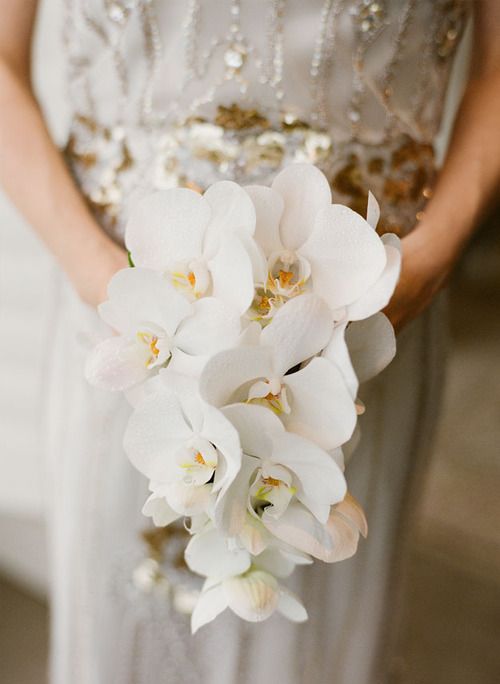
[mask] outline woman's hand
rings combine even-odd
[[[128,266],[128,259],[125,250],[112,241],[103,233],[103,242],[95,251],[94,255],[81,263],[69,275],[71,281],[81,299],[92,307],[96,307],[105,300],[107,296],[106,292],[109,281],[117,271]]]
[[[401,276],[394,294],[385,311],[397,332],[426,309],[445,284],[451,271],[456,258],[447,250],[448,245],[440,246],[433,235],[433,231],[429,228],[420,225],[401,242],[403,255]]]

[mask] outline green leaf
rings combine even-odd
[[[130,251],[127,251],[128,261],[130,267],[135,267],[135,265],[132,258],[131,253]]]

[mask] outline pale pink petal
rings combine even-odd
[[[323,559],[334,550],[332,539],[325,525],[321,524],[301,503],[291,503],[283,515],[278,520],[264,514],[262,520],[271,533],[294,548],[316,558]]]
[[[332,549],[321,559],[327,562],[336,562],[344,560],[353,556],[356,552],[360,534],[366,537],[367,533],[367,528],[366,519],[362,509],[358,502],[348,493],[345,498],[344,501],[335,506],[332,510],[327,526],[332,542]]]
[[[267,619],[276,609],[279,599],[279,587],[275,578],[265,571],[254,570],[241,577],[232,577],[225,580],[223,586],[227,601],[230,608],[234,613],[243,619],[252,622],[260,622]]]
[[[89,383],[93,386],[112,391],[121,391],[126,390],[146,380],[152,372],[146,366],[149,356],[147,349],[133,338],[127,338],[120,336],[115,336],[102,341],[93,349],[87,359],[85,369],[85,375]]]

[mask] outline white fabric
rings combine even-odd
[[[53,332],[51,379],[49,395],[49,453],[53,629],[52,684],[251,684],[262,681],[284,684],[373,684],[379,654],[392,607],[389,594],[392,560],[408,489],[424,450],[437,403],[441,367],[442,315],[437,307],[410,326],[400,337],[398,357],[383,374],[360,394],[368,408],[361,420],[363,434],[360,444],[346,470],[351,490],[365,507],[370,530],[356,557],[338,565],[317,564],[298,570],[287,584],[303,598],[310,620],[298,626],[277,615],[259,626],[246,624],[227,612],[191,639],[187,619],[166,609],[164,602],[136,594],[129,578],[146,550],[138,535],[148,524],[140,510],[147,496],[146,483],[126,460],[121,444],[129,409],[123,398],[89,387],[83,377],[84,360],[92,339],[103,330],[94,312],[80,304],[66,285],[62,284],[57,327]],[[293,56],[287,84],[289,101],[308,102],[309,75],[300,56],[313,45],[321,3],[292,2],[295,12],[287,26],[286,49]],[[179,85],[178,58],[185,2],[158,3],[166,52],[161,73],[164,87],[160,95],[164,103]],[[415,121],[407,100],[398,102],[398,113],[411,130],[430,138],[438,126],[442,87],[441,75],[433,76],[436,105],[424,121]],[[118,101],[107,70],[109,54],[96,61],[95,91],[105,119]],[[341,139],[346,129],[346,105],[351,72],[344,89],[335,88],[336,124]],[[412,35],[403,64],[411,68],[427,27],[424,20]],[[339,67],[349,71],[353,36],[345,25],[347,44],[336,55]],[[223,3],[213,1],[213,14],[204,17],[205,38],[218,23]],[[261,40],[258,3],[252,3],[249,32]],[[384,125],[377,107],[366,140],[376,140]],[[89,5],[92,17],[103,12],[100,2],[93,0],[73,5]],[[85,46],[99,58],[98,38]],[[397,80],[412,83],[406,70],[401,68]],[[380,42],[385,56],[391,45],[390,36]],[[433,2],[420,2],[423,17]],[[140,83],[141,64],[132,71]],[[391,3],[396,16],[399,3]],[[374,60],[371,72],[381,63]],[[229,93],[229,102],[239,94]]]
[[[140,511],[147,494],[145,480],[135,473],[120,447],[129,408],[121,398],[89,387],[82,376],[86,347],[76,330],[97,331],[101,324],[66,288],[55,343],[54,367],[50,401],[53,416],[51,450],[53,494],[53,680],[54,684],[178,684],[252,684],[258,681],[271,681],[277,684],[374,684],[373,669],[392,609],[390,583],[392,556],[411,479],[425,451],[439,396],[439,378],[443,362],[443,308],[436,308],[407,328],[400,337],[398,356],[388,369],[360,393],[369,410],[361,419],[362,440],[346,470],[352,493],[363,503],[369,523],[369,534],[354,558],[333,566],[319,562],[296,571],[287,585],[303,599],[310,620],[298,626],[277,615],[258,625],[247,625],[227,612],[191,638],[187,618],[170,615],[160,601],[155,607],[147,597],[136,598],[130,587],[130,575],[141,559],[144,548],[138,540],[139,531],[148,526]]]

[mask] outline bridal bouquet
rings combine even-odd
[[[134,407],[124,438],[125,449],[135,467],[149,479],[151,493],[142,510],[160,527],[184,517],[191,536],[184,553],[188,568],[206,579],[191,618],[193,633],[228,607],[246,621],[262,621],[276,610],[295,622],[308,617],[300,600],[281,583],[296,567],[317,559],[331,564],[354,555],[360,535],[368,533],[363,510],[347,489],[342,448],[352,437],[362,405],[357,399],[358,384],[381,371],[396,352],[392,327],[380,311],[387,303],[398,279],[401,259],[398,239],[393,235],[378,236],[375,230],[380,208],[370,194],[366,220],[345,206],[333,204],[327,178],[313,165],[292,164],[277,176],[271,187],[239,185],[228,181],[217,182],[202,195],[179,187],[150,194],[137,204],[126,227],[126,243],[133,267],[118,272],[109,283],[107,300],[98,311],[116,333],[98,344],[87,361],[87,377],[93,385],[127,393]]]

